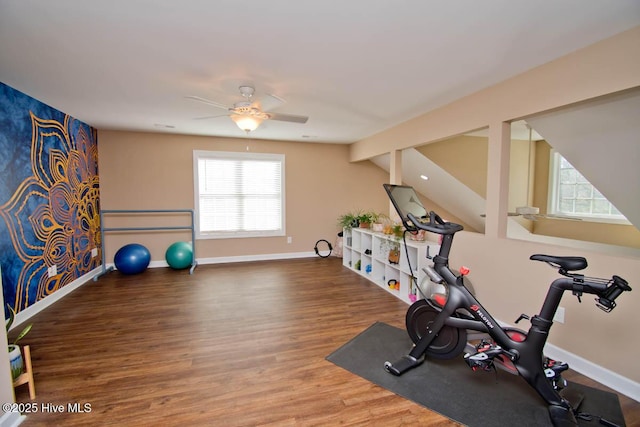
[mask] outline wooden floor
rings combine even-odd
[[[23,426],[184,425],[248,426],[383,425],[452,426],[454,422],[377,386],[326,361],[326,356],[377,320],[403,328],[406,304],[343,267],[339,258],[311,259],[200,266],[193,273],[154,268],[136,276],[122,276],[118,271],[88,283],[34,317],[32,331],[22,342],[31,346],[37,396],[37,413],[29,414]],[[621,395],[627,425],[640,425],[640,404]],[[17,402],[30,402],[26,385],[16,389]],[[570,379],[594,386],[591,382],[574,374]],[[69,413],[69,404],[74,405],[85,412]],[[63,413],[52,412],[62,405]]]

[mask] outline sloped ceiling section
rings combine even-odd
[[[547,142],[559,152],[595,186],[636,228],[640,228],[640,89],[632,92],[613,96],[527,119],[526,120]]]
[[[402,153],[403,184],[413,186],[417,192],[434,201],[472,227],[480,232],[484,232],[484,219],[479,216],[485,211],[485,200],[477,194],[415,149],[405,149]],[[390,160],[389,155],[385,154],[370,160],[384,170],[389,171]],[[428,176],[428,180],[421,179],[420,175]],[[424,206],[429,210],[429,206]]]

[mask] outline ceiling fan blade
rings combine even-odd
[[[198,96],[186,96],[187,99],[189,99],[204,103],[208,105],[209,105],[227,110],[229,110],[229,107],[211,100],[206,99]]]
[[[194,118],[193,120],[206,120],[221,117],[226,117],[230,115],[228,114],[224,114],[220,115],[215,115],[199,117]]]
[[[254,103],[263,111],[269,111],[277,108],[283,105],[286,101],[282,98],[272,94],[267,94]]]
[[[304,116],[293,115],[276,113],[268,113],[269,119],[273,120],[290,122],[301,123],[305,123],[308,121],[308,117]]]
[[[508,212],[507,215],[510,216],[520,216],[520,214],[513,212]],[[480,214],[481,217],[486,218],[486,214],[482,213],[484,214]]]

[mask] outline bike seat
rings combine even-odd
[[[530,257],[531,260],[541,261],[546,262],[556,267],[558,267],[568,272],[571,271],[576,271],[584,269],[587,267],[587,260],[583,257],[554,256],[545,255],[539,254],[535,254]]]

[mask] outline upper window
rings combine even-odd
[[[280,236],[284,235],[284,155],[255,153],[194,151],[194,171],[196,218],[196,233],[198,238],[226,238]]]
[[[571,216],[594,220],[627,221],[625,217],[579,172],[563,157],[559,153],[554,151],[551,157],[551,162],[550,197],[550,213],[561,216]]]

